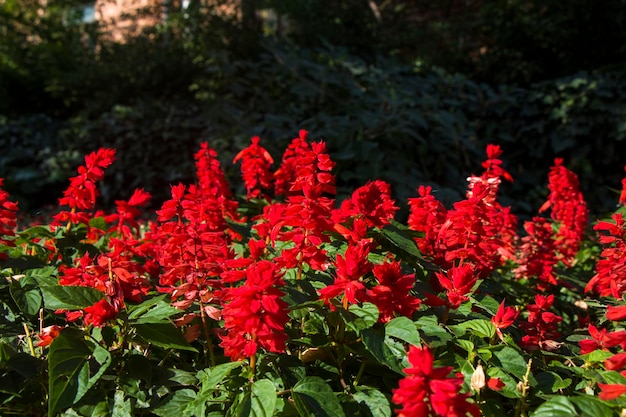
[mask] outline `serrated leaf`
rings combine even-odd
[[[136,324],[132,327],[136,328],[137,335],[141,337],[144,341],[165,349],[179,349],[197,352],[197,349],[190,345],[183,336],[180,330],[167,321],[166,323],[144,323]]]
[[[331,387],[322,379],[318,377],[313,376],[311,377],[306,377],[292,388],[292,396],[296,408],[301,417],[345,417],[344,413],[337,395],[333,392]]]
[[[417,258],[421,258],[421,254],[414,240],[408,235],[407,231],[400,229],[399,224],[392,223],[385,226],[381,231],[382,236],[395,247],[412,256]]]
[[[397,317],[385,324],[385,334],[388,336],[394,337],[409,344],[417,346],[421,344],[421,339],[415,323],[407,317],[401,316],[402,317]]]
[[[92,305],[106,297],[104,293],[93,288],[80,286],[40,286],[43,296],[45,308],[51,310],[65,309],[70,310],[76,310],[83,309]]]
[[[391,417],[392,413],[389,401],[385,395],[377,389],[366,387],[358,387],[356,392],[353,395],[354,400],[358,403],[361,409],[361,415],[364,417]]]

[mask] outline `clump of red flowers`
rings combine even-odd
[[[394,389],[392,401],[400,406],[395,412],[401,417],[428,416],[465,416],[469,414],[476,417],[482,414],[475,403],[469,401],[469,393],[464,394],[460,392],[464,382],[463,374],[459,373],[451,376],[452,366],[434,367],[434,356],[428,347],[422,347],[410,346],[408,354],[408,359],[411,365],[403,371],[408,375],[399,381],[398,388]]]

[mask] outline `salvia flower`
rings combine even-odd
[[[496,313],[491,320],[496,328],[496,332],[502,341],[503,337],[502,330],[507,328],[511,326],[515,321],[519,315],[519,311],[515,308],[510,306],[505,306],[504,301],[500,304]]]
[[[395,411],[400,417],[461,416],[471,415],[476,417],[480,415],[480,409],[473,403],[469,401],[469,393],[460,393],[464,380],[461,372],[451,376],[452,366],[434,367],[434,356],[428,347],[422,347],[410,346],[408,354],[408,359],[411,366],[404,370],[407,376],[399,381],[398,388],[393,390],[392,401],[400,407]]]
[[[234,361],[253,357],[261,347],[269,352],[284,353],[287,336],[285,332],[285,325],[288,321],[287,310],[287,303],[281,299],[285,295],[278,287],[283,284],[282,277],[278,268],[273,262],[262,260],[249,265],[246,270],[246,281],[242,286],[226,289],[222,298],[223,306],[222,314],[225,332],[221,337],[225,355],[230,357]]]
[[[59,205],[69,207],[71,211],[62,211],[55,215],[54,218],[58,224],[65,222],[89,224],[90,216],[86,212],[94,209],[97,196],[99,195],[96,183],[104,178],[104,170],[114,162],[115,158],[115,149],[101,148],[96,151],[89,154],[85,157],[85,165],[78,168],[78,175],[70,179],[70,185],[65,191],[63,197],[59,199]]]
[[[520,324],[520,327],[525,333],[521,341],[520,346],[529,351],[538,349],[549,350],[547,351],[555,350],[561,345],[556,340],[561,336],[558,330],[559,324],[563,318],[549,311],[554,302],[554,295],[551,294],[547,296],[539,294],[535,296],[535,303],[527,306],[529,315],[526,321]]]
[[[560,226],[555,238],[558,251],[563,261],[568,264],[577,253],[583,238],[588,219],[588,212],[587,205],[580,190],[579,181],[577,175],[565,167],[561,158],[556,158],[548,176],[549,181],[548,186],[550,193],[548,199],[540,208],[540,212],[551,209],[551,216]]]
[[[270,168],[274,161],[268,151],[259,145],[260,139],[257,135],[251,139],[251,144],[237,154],[233,160],[233,164],[241,160],[241,172],[243,181],[246,188],[248,199],[258,198],[263,196],[265,190],[270,190],[273,178]]]
[[[9,238],[15,235],[16,221],[16,214],[18,210],[18,204],[9,200],[9,194],[0,188],[0,245],[10,246],[14,246],[14,242]],[[0,252],[0,259],[6,258],[6,254]],[[4,179],[0,178],[0,186],[2,188]]]
[[[379,321],[386,323],[398,315],[409,317],[420,307],[421,303],[420,299],[410,294],[415,282],[415,274],[404,274],[400,262],[395,261],[379,264],[374,266],[372,271],[378,282],[373,288],[366,290],[367,297],[372,303],[376,305],[380,313]]]
[[[604,246],[599,259],[596,265],[596,274],[587,284],[585,288],[585,292],[594,292],[602,296],[611,296],[617,299],[621,299],[626,289],[626,224],[621,213],[616,213],[612,216],[613,222],[605,221],[600,221],[594,226],[594,230],[607,232],[598,239]]]

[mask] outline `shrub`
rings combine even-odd
[[[337,207],[334,164],[323,142],[311,142],[303,129],[276,163],[257,137],[233,159],[240,164],[246,194],[234,197],[215,153],[205,142],[195,154],[196,183],[171,185],[171,198],[163,203],[152,220],[140,220],[151,195],[138,188],[112,212],[97,211],[98,184],[115,160],[116,150],[105,147],[89,154],[59,201],[61,207],[50,224],[16,228],[17,205],[0,191],[2,337],[0,341],[0,364],[7,382],[0,393],[0,409],[5,413],[64,415],[274,415],[278,416],[333,415],[448,415],[552,415],[560,409],[585,416],[614,415],[625,406],[624,352],[626,333],[620,326],[625,317],[623,264],[624,235],[623,208],[594,226],[599,240],[588,231],[588,211],[576,175],[556,159],[548,175],[549,195],[539,214],[524,224],[525,235],[517,235],[516,216],[499,201],[499,185],[511,179],[500,146],[489,145],[480,175],[471,175],[465,197],[446,208],[425,186],[410,201],[408,226],[394,219],[399,208],[387,183],[379,180],[361,185]]]

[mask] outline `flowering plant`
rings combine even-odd
[[[488,146],[482,174],[469,176],[466,198],[447,208],[436,199],[436,191],[422,185],[410,201],[407,225],[394,219],[399,207],[392,197],[390,185],[378,179],[363,185],[344,201],[336,202],[332,161],[323,142],[311,142],[304,130],[287,148],[277,167],[257,136],[233,161],[240,164],[246,195],[235,199],[215,152],[205,142],[196,154],[197,183],[172,185],[171,196],[152,217],[143,211],[151,195],[138,188],[111,213],[96,210],[97,184],[114,161],[115,150],[101,149],[89,155],[59,202],[62,207],[49,224],[18,227],[18,207],[0,190],[0,258],[1,266],[0,409],[4,415],[121,416],[405,416],[611,416],[626,411],[626,309],[625,226],[621,209],[588,230],[589,214],[575,174],[557,158],[548,176],[549,197],[537,215],[518,228],[517,218],[497,199],[501,182],[514,180],[504,168],[499,145]]]

